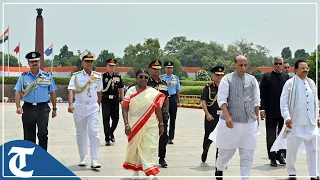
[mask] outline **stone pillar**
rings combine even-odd
[[[39,8],[37,9],[36,9],[38,14],[36,20],[36,27],[35,44],[35,51],[39,52],[41,54],[40,61],[40,69],[43,70],[44,70],[44,41],[43,24],[43,18],[41,14],[43,10],[44,9]]]

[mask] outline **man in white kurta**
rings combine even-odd
[[[285,121],[286,126],[286,130],[281,131],[288,133],[284,137],[282,133],[277,139],[286,137],[287,151],[287,171],[289,175],[289,179],[295,179],[297,172],[295,165],[298,148],[304,143],[306,153],[309,172],[309,175],[313,177],[312,179],[316,179],[318,175],[316,163],[317,155],[316,136],[317,138],[319,123],[317,109],[318,98],[317,97],[315,84],[313,80],[307,77],[309,69],[307,63],[303,60],[298,60],[295,65],[296,75],[292,78],[287,81],[284,86],[282,92],[280,102],[281,114]],[[289,130],[290,132],[286,131]]]
[[[260,101],[260,92],[258,83],[255,77],[246,73],[247,65],[247,59],[243,56],[237,56],[234,64],[235,68],[235,72],[225,75],[221,80],[219,87],[217,102],[222,111],[222,115],[219,117],[219,121],[217,127],[216,144],[219,149],[218,156],[216,163],[216,170],[215,175],[217,180],[221,180],[223,175],[223,170],[225,170],[228,163],[235,153],[237,148],[239,149],[240,157],[240,169],[242,180],[249,179],[254,157],[254,151],[256,148],[256,139],[258,132],[259,111]]]
[[[76,129],[76,136],[78,148],[80,156],[80,161],[79,166],[86,166],[85,157],[87,155],[88,137],[89,136],[90,145],[91,163],[91,168],[100,168],[101,166],[98,162],[98,152],[100,143],[99,139],[98,130],[98,122],[100,110],[100,106],[102,95],[102,90],[103,86],[102,81],[102,77],[101,73],[96,72],[92,70],[94,58],[94,55],[89,52],[85,52],[79,56],[82,61],[82,65],[84,69],[73,74],[71,78],[68,86],[69,94],[69,104],[68,111],[73,114],[74,121]],[[75,96],[75,102],[73,105],[73,99]]]

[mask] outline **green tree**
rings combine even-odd
[[[281,57],[285,60],[292,58],[292,53],[290,49],[290,47],[286,47],[284,48],[283,48],[281,53]]]
[[[306,51],[303,49],[298,49],[294,54],[294,58],[297,59],[307,59],[309,56],[308,52],[307,54]]]
[[[102,67],[106,66],[106,60],[113,58],[115,58],[115,57],[114,53],[112,53],[107,50],[102,50],[98,56],[94,63],[96,67]]]
[[[319,72],[320,67],[320,63],[318,61],[318,71],[317,73],[316,70],[316,52],[314,52],[308,57],[307,61],[309,66],[309,74],[308,76],[316,82],[316,74],[318,73],[318,88],[317,86],[318,92],[318,97],[320,97],[320,88],[319,90],[320,84],[320,70]],[[318,60],[320,59],[320,53],[318,53]]]
[[[182,36],[177,36],[179,37],[175,37],[168,42],[167,43],[165,47],[164,48],[164,52],[168,55],[174,55],[178,52],[185,46],[188,41],[186,37]]]
[[[9,66],[15,67],[19,67],[19,64],[18,60],[15,56],[9,55]],[[4,60],[3,58],[4,62],[4,66],[7,66],[8,64],[8,54],[4,53]],[[2,60],[3,53],[4,52],[0,51],[0,57]],[[20,65],[21,66],[22,66],[21,62]],[[1,65],[2,67],[2,64]]]

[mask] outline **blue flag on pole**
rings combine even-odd
[[[46,49],[44,53],[47,55],[45,56],[48,56],[52,54],[53,50],[53,45],[50,46]]]

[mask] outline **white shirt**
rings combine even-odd
[[[80,89],[76,87],[75,83],[75,79],[77,76],[77,83],[79,87],[83,87],[90,79],[90,84],[87,86],[83,92],[79,94],[75,94],[75,100],[81,101],[92,102],[96,101],[97,103],[98,99],[97,92],[101,92],[103,88],[102,77],[103,76],[99,73],[94,71],[92,71],[90,76],[83,70],[74,74],[71,78],[68,86],[68,90],[72,90],[79,91]]]
[[[229,83],[226,77],[227,76],[223,76],[219,84],[217,100],[219,106],[220,108],[222,104],[226,104],[228,107],[228,103],[229,91]],[[260,93],[258,81],[255,78],[256,88],[254,90],[254,106],[260,106]]]
[[[297,99],[295,105],[295,110],[293,116],[291,118],[288,101],[290,90],[291,84],[293,79],[288,80],[284,85],[280,100],[280,104],[281,114],[284,119],[284,121],[288,120],[292,120],[292,130],[291,135],[293,135],[307,139],[313,139],[317,133],[316,112],[316,108],[315,99],[317,96],[315,95],[306,79],[302,80],[297,76],[297,91],[298,89]]]

